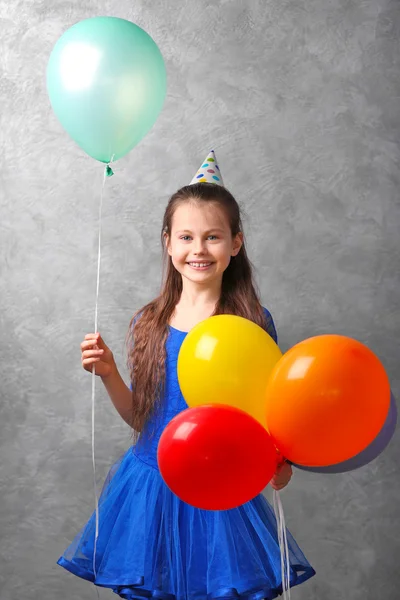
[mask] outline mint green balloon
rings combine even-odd
[[[166,93],[166,71],[162,55],[157,45],[145,31],[130,21],[113,17],[95,17],[79,22],[67,30],[56,43],[50,56],[47,69],[47,88],[52,108],[64,128],[87,154],[104,163],[119,159],[130,151],[146,134],[154,124],[162,108]]]

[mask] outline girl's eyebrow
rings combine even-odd
[[[220,228],[214,228],[209,230],[203,233],[208,234],[209,234],[212,232],[224,232],[224,230]],[[176,232],[176,234],[189,233],[189,234],[193,233],[189,230],[180,230]]]

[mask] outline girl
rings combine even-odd
[[[119,414],[138,434],[134,444],[109,472],[99,500],[99,530],[93,570],[95,514],[57,562],[67,570],[100,586],[111,588],[119,596],[126,599],[157,598],[164,600],[194,600],[244,598],[251,600],[272,599],[282,592],[281,567],[276,522],[272,509],[262,495],[234,510],[215,512],[196,509],[180,501],[164,484],[157,466],[157,446],[163,429],[172,418],[187,407],[179,388],[176,367],[179,349],[188,331],[199,322],[215,314],[227,313],[246,317],[262,327],[276,340],[276,332],[270,312],[261,306],[252,279],[251,267],[245,248],[238,204],[228,190],[219,183],[201,181],[182,188],[171,197],[165,212],[162,233],[163,246],[166,251],[167,267],[161,294],[134,315],[128,333],[128,363],[132,384],[129,390],[120,376],[111,351],[98,333],[86,335],[81,345],[83,367],[91,373],[93,364]],[[314,571],[288,532],[291,586],[300,584],[314,575]],[[291,467],[286,463],[280,466],[271,484],[276,489],[282,489],[291,479]]]

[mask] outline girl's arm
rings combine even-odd
[[[115,408],[124,421],[130,426],[135,428],[133,421],[133,413],[132,408],[133,404],[132,391],[126,385],[122,378],[114,361],[113,363],[110,374],[106,376],[100,377]]]
[[[84,340],[81,344],[82,358],[82,366],[87,371],[91,373],[94,365],[96,375],[100,376],[110,398],[117,411],[125,422],[139,432],[141,428],[136,427],[133,416],[133,406],[134,402],[132,390],[127,387],[119,373],[112,351],[105,343],[99,332],[86,335]]]

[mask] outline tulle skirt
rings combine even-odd
[[[95,529],[95,512],[57,563],[74,574],[99,586],[110,588],[121,597],[126,599],[159,598],[163,600],[221,599],[240,598],[255,600],[276,598],[282,591],[280,555],[275,516],[268,502],[260,496],[238,508],[227,511],[215,512],[196,509],[179,500],[165,485],[158,470],[140,459],[131,447],[111,469],[105,481],[99,501],[99,533],[96,546],[95,575],[93,568]],[[290,563],[290,584],[294,587],[316,574],[288,531]]]

